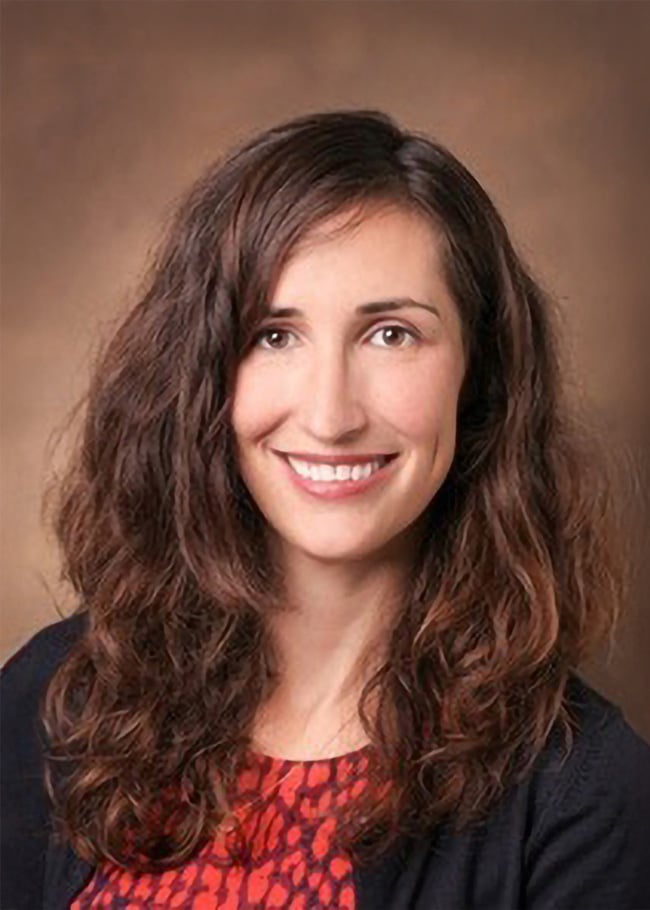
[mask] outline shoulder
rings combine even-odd
[[[75,643],[81,638],[87,627],[87,613],[77,612],[68,618],[58,621],[43,628],[32,637],[17,651],[10,657],[2,668],[1,677],[6,687],[14,686],[25,680],[36,682],[42,680],[46,682],[66,656]]]
[[[38,713],[44,693],[51,678],[77,641],[81,639],[87,626],[87,614],[80,612],[68,618],[49,625],[38,632],[7,661],[0,674],[3,737],[12,742],[12,755],[16,754],[18,743],[23,741],[21,730],[31,743],[37,724]]]
[[[3,824],[0,828],[0,852],[3,866],[2,905],[20,907],[42,906],[41,895],[50,826],[49,807],[43,781],[44,735],[40,714],[43,697],[54,672],[83,634],[87,624],[86,616],[80,613],[44,628],[35,635],[7,661],[0,675],[1,736],[0,797],[2,802]]]
[[[573,741],[565,748],[561,728],[556,725],[532,768],[517,783],[507,787],[498,803],[476,824],[461,830],[452,824],[439,825],[420,839],[407,839],[398,861],[383,861],[359,877],[369,907],[382,906],[390,887],[417,888],[417,899],[408,905],[417,908],[441,907],[490,908],[505,910],[638,910],[650,908],[650,747],[627,723],[622,710],[574,674],[570,679],[563,695],[573,722]]]
[[[561,794],[577,793],[597,785],[603,775],[613,784],[617,780],[621,786],[630,783],[627,772],[636,769],[641,773],[635,782],[640,786],[646,783],[650,770],[650,746],[630,725],[621,708],[599,692],[583,679],[574,673],[569,679],[565,692],[564,701],[572,721],[572,737],[567,749],[557,728],[553,731],[536,765],[535,778],[538,785],[551,781],[553,787],[546,793],[545,812],[549,812],[554,802],[561,799]]]
[[[571,676],[565,695],[565,702],[573,720],[573,740],[568,750],[563,747],[559,735],[554,732],[540,757],[530,781],[529,798],[530,824],[526,847],[528,905],[544,907],[607,907],[632,908],[650,905],[650,746],[628,723],[621,709],[577,676]]]

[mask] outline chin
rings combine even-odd
[[[300,539],[297,535],[290,538],[284,538],[286,545],[291,549],[298,550],[306,556],[316,561],[327,563],[340,563],[370,558],[385,546],[387,541],[373,541],[356,539],[347,541],[340,538],[333,540]]]

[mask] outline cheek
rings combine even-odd
[[[240,443],[264,436],[279,418],[282,412],[282,396],[280,392],[281,386],[277,381],[271,382],[258,371],[248,371],[242,368],[236,382],[232,411],[232,425],[236,436]]]
[[[408,371],[400,377],[394,377],[394,381],[382,383],[377,390],[377,401],[381,403],[379,411],[384,419],[397,429],[399,433],[412,442],[431,443],[430,441],[450,438],[452,443],[455,436],[456,417],[461,377],[457,369],[439,369],[435,363],[431,368]]]

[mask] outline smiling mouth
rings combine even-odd
[[[365,481],[380,471],[400,454],[398,452],[390,455],[362,456],[354,459],[350,458],[332,458],[331,462],[323,461],[308,461],[292,455],[282,453],[283,459],[287,462],[293,473],[305,481],[328,484],[343,484],[350,485]]]

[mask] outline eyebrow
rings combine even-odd
[[[406,308],[421,308],[430,311],[441,320],[440,310],[432,304],[426,304],[415,300],[409,297],[402,297],[365,303],[358,306],[355,311],[358,315],[374,314],[394,311]],[[269,308],[266,315],[270,318],[277,318],[300,317],[305,315],[303,311],[294,307],[282,307],[280,308]]]

